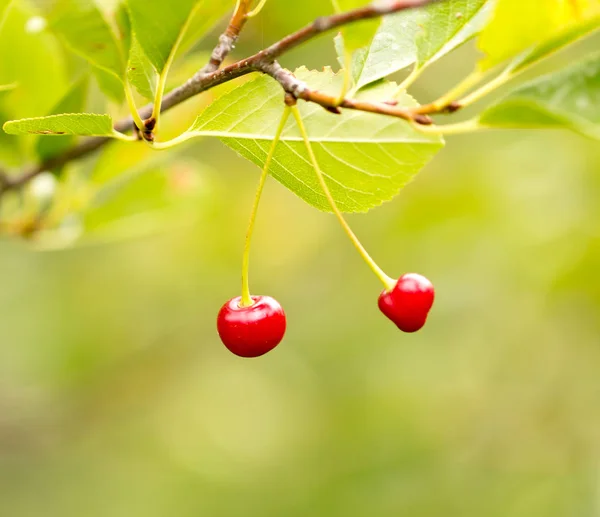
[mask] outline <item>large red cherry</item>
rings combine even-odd
[[[241,297],[234,298],[225,303],[219,312],[217,319],[217,329],[223,344],[235,355],[248,358],[261,356],[276,347],[283,339],[286,328],[286,316],[280,304],[274,299],[268,296],[252,296],[253,305],[241,306]]]

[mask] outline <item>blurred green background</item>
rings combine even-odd
[[[377,311],[379,285],[342,234],[334,218],[310,208],[274,181],[268,183],[259,217],[250,268],[253,292],[277,297],[288,314],[288,332],[282,345],[259,360],[237,359],[220,344],[215,327],[216,312],[227,299],[238,294],[242,245],[258,170],[216,141],[200,140],[172,153],[154,154],[120,144],[67,170],[58,190],[64,221],[32,242],[6,237],[0,243],[0,515],[8,517],[366,516],[489,517],[600,516],[600,145],[565,132],[506,131],[451,137],[446,148],[397,199],[370,213],[349,218],[359,237],[391,276],[417,270],[434,281],[438,297],[426,328],[416,335],[403,335]],[[77,69],[50,34],[26,32],[26,23],[35,13],[20,3],[0,40],[0,83],[17,78],[25,87],[0,98],[1,118],[43,114],[57,101]],[[270,1],[263,14],[250,24],[235,55],[252,52],[323,13],[323,0]],[[476,51],[468,46],[436,66],[417,84],[414,93],[423,102],[446,90],[472,68]],[[284,66],[336,64],[329,35],[284,58]],[[0,136],[0,160],[15,167],[29,156],[31,141]],[[185,126],[211,94],[167,115],[172,132]],[[557,67],[598,45],[597,37],[537,69]],[[184,77],[202,60],[213,40],[209,37],[177,72]]]

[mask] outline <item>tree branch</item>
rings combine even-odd
[[[441,0],[376,0],[364,7],[341,13],[319,18],[303,28],[266,48],[254,56],[263,61],[271,61],[294,48],[325,32],[359,21],[363,21],[384,16],[405,10],[418,8]]]
[[[202,75],[207,75],[214,72],[220,68],[223,62],[234,46],[248,18],[247,14],[250,10],[252,0],[240,0],[236,10],[235,10],[226,30],[219,38],[219,41],[213,51],[209,63],[198,73]]]
[[[260,66],[260,70],[278,81],[284,90],[299,99],[318,104],[333,113],[337,114],[341,113],[340,108],[350,109],[391,116],[415,122],[424,125],[429,125],[433,122],[428,116],[416,113],[413,110],[397,106],[397,101],[392,100],[377,102],[360,100],[349,98],[340,99],[338,95],[330,95],[320,91],[311,89],[303,82],[299,80],[289,71],[281,67],[278,62],[274,61]]]
[[[338,105],[343,108],[361,110],[404,118],[424,124],[431,123],[430,119],[424,115],[417,115],[404,109],[395,107],[392,102],[368,102],[345,98],[340,105],[339,99],[308,88],[292,74],[279,66],[275,59],[319,35],[345,25],[431,4],[439,0],[378,0],[367,6],[342,13],[316,19],[310,24],[255,54],[223,68],[219,68],[225,58],[232,48],[246,22],[251,0],[240,0],[238,8],[234,13],[226,30],[221,36],[208,64],[185,83],[167,94],[163,99],[161,112],[166,111],[203,92],[252,72],[266,73],[278,80],[284,89],[298,98],[319,104],[330,111],[336,112]],[[66,151],[35,166],[14,177],[0,176],[0,194],[8,190],[21,187],[41,172],[63,166],[70,162],[88,155],[104,146],[113,139],[98,137],[87,139]],[[122,132],[130,131],[133,127],[133,118],[129,116],[115,124],[115,130]],[[141,119],[146,119],[152,115],[152,104],[140,108]]]

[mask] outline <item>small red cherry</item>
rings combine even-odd
[[[407,273],[400,277],[391,291],[384,290],[379,296],[378,305],[381,312],[393,322],[402,331],[410,333],[420,330],[424,325],[434,301],[434,289],[432,283],[424,276],[414,273]]]
[[[274,299],[268,296],[252,296],[253,304],[249,306],[241,306],[241,297],[233,298],[223,305],[218,314],[217,321],[217,329],[223,344],[235,355],[248,358],[261,356],[276,347],[283,339],[286,328],[286,316],[280,304]]]

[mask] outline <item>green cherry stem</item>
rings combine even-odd
[[[330,206],[347,236],[363,259],[383,284],[386,290],[390,291],[394,288],[396,281],[387,275],[376,263],[366,250],[345,220],[334,199],[325,180],[315,155],[302,118],[298,107],[295,105],[291,108],[307,150],[309,157],[318,179],[319,183]]]
[[[185,36],[188,31],[195,16],[203,4],[200,2],[193,7],[181,28],[167,58],[162,70],[159,75],[153,105],[153,109],[151,117],[154,121],[154,131],[158,130],[159,121],[161,112],[163,98],[166,87],[169,72],[182,42]]]
[[[286,105],[267,156],[259,181],[252,209],[249,223],[246,235],[242,261],[242,291],[240,307],[248,307],[253,305],[253,301],[250,294],[249,283],[249,263],[251,242],[260,200],[268,174],[269,168],[282,133],[290,114],[290,108]]]
[[[267,0],[261,0],[259,4],[252,10],[246,14],[246,17],[249,18],[257,16],[262,10],[265,5]]]
[[[131,84],[127,78],[125,78],[124,83],[124,89],[126,101],[135,124],[138,129],[142,130],[144,126],[144,123],[140,116],[134,100]]]
[[[138,138],[134,135],[127,135],[115,130],[113,130],[112,137],[118,140],[126,142],[137,142]]]

